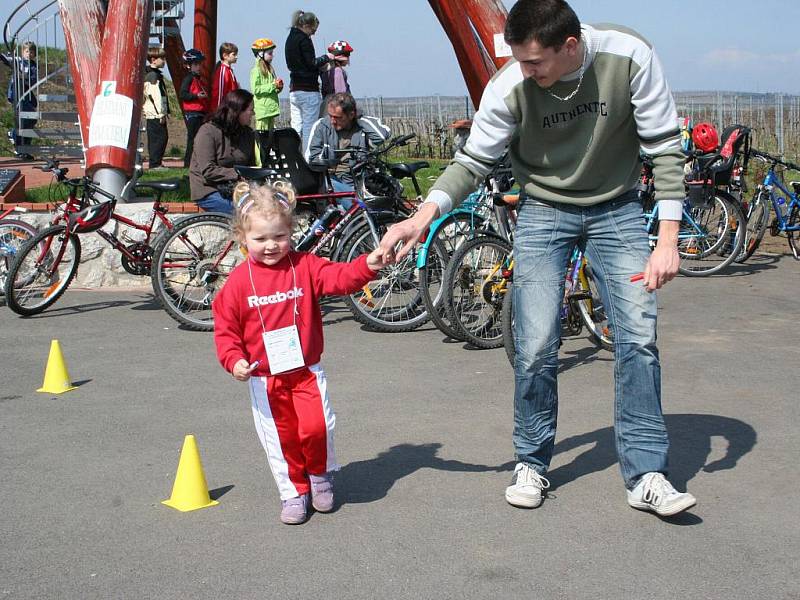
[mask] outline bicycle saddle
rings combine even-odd
[[[241,165],[235,165],[234,168],[241,177],[247,180],[254,180],[261,181],[277,177],[277,171],[267,168],[253,167]]]
[[[135,187],[150,189],[163,192],[170,191],[174,191],[178,189],[180,185],[180,180],[163,180],[161,181],[157,181],[137,182]]]
[[[423,161],[410,163],[398,163],[391,165],[390,170],[393,177],[400,178],[409,177],[419,170],[430,166],[429,162]]]

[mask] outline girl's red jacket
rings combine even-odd
[[[249,363],[259,360],[260,364],[251,374],[257,376],[271,375],[262,337],[262,325],[258,315],[260,310],[266,330],[270,331],[290,326],[294,323],[295,300],[297,308],[296,321],[306,366],[319,363],[323,349],[323,334],[319,300],[322,295],[341,295],[354,293],[375,277],[375,273],[367,265],[365,254],[350,263],[335,263],[307,253],[291,252],[282,261],[271,267],[249,259],[233,269],[226,282],[213,301],[214,336],[218,358],[225,371],[231,372],[236,362],[243,358]],[[252,269],[252,284],[249,276]],[[290,264],[294,265],[294,276]]]

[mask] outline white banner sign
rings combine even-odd
[[[511,47],[505,42],[503,33],[496,33],[494,37],[495,56],[499,58],[502,57],[512,57]]]
[[[94,103],[89,126],[89,148],[99,146],[112,146],[127,149],[130,135],[132,117],[134,104],[132,99],[126,96],[114,93],[97,96]]]

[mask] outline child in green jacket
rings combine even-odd
[[[276,44],[268,38],[259,38],[251,46],[256,62],[251,71],[250,77],[251,91],[254,95],[255,127],[256,131],[268,131],[273,128],[275,119],[280,113],[278,94],[283,88],[283,81],[276,74],[272,64],[273,54]]]

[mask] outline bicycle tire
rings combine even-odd
[[[717,190],[713,202],[706,207],[692,209],[695,214],[689,223],[685,214],[680,226],[678,249],[680,261],[679,272],[685,276],[696,277],[708,276],[717,273],[732,263],[740,253],[745,236],[738,233],[745,226],[746,220],[740,204],[727,193]]]
[[[589,294],[590,298],[582,298],[576,301],[581,319],[589,334],[590,339],[598,346],[609,351],[614,351],[613,338],[609,329],[607,315],[590,267],[587,263],[583,268],[583,272],[586,278],[587,289],[583,289],[583,282],[579,280],[580,284],[579,293]]]
[[[14,219],[4,219],[0,221],[0,297],[4,296],[6,276],[12,263],[20,251],[25,242],[35,236],[39,232],[36,228],[29,224],[23,221]]]
[[[443,302],[444,295],[442,285],[443,275],[450,257],[464,242],[474,236],[476,231],[482,227],[485,221],[484,217],[464,212],[447,215],[445,219],[441,221],[435,232],[437,240],[441,241],[446,252],[446,260],[429,261],[431,254],[426,257],[426,262],[420,269],[420,285],[426,309],[430,316],[432,321],[443,334],[450,338],[461,341],[465,341],[451,325],[447,318],[447,312]]]
[[[800,260],[800,243],[797,242],[798,238],[798,231],[786,231],[789,245],[795,260]],[[800,206],[796,204],[793,208],[788,219],[788,226],[791,227],[797,226],[800,222]]]
[[[503,299],[502,312],[502,319],[503,345],[508,359],[512,368],[515,369],[515,358],[516,350],[515,346],[514,327],[513,300],[513,284],[510,281]]]
[[[429,315],[424,306],[420,291],[418,270],[416,266],[416,250],[407,255],[400,263],[381,270],[376,278],[357,292],[343,297],[355,320],[371,330],[385,333],[406,332],[415,330],[429,320]],[[371,230],[367,224],[351,231],[341,244],[342,251],[338,256],[342,261],[349,262],[361,254],[371,252],[375,245]]]
[[[214,326],[211,305],[215,296],[226,280],[230,272],[244,257],[237,244],[232,242],[230,219],[221,215],[206,214],[185,218],[164,237],[154,251],[151,277],[154,293],[160,304],[171,317],[188,329],[196,331],[212,331]]]
[[[738,263],[742,263],[749,259],[757,250],[768,227],[770,208],[770,201],[768,193],[762,190],[758,192],[750,203],[747,208],[746,217],[747,222],[745,240],[740,254],[734,261]]]
[[[513,250],[508,241],[494,235],[485,235],[469,241],[460,248],[450,260],[444,275],[444,301],[450,323],[468,344],[478,348],[487,349],[498,348],[503,345],[503,336],[501,323],[502,302],[506,289],[506,281],[503,275],[503,266]]]
[[[38,233],[23,245],[11,266],[6,277],[5,293],[7,306],[14,312],[23,316],[30,316],[40,313],[56,302],[72,282],[80,263],[81,245],[77,235],[69,234],[65,225],[55,225]]]

